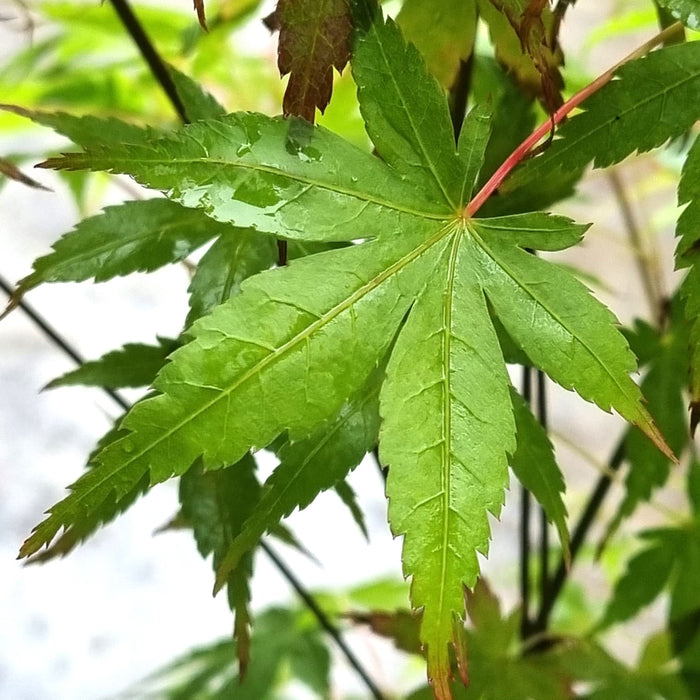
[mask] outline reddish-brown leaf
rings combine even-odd
[[[547,0],[487,0],[507,21],[500,22],[484,6],[486,2],[482,0],[481,7],[486,10],[485,17],[489,23],[499,60],[513,73],[515,78],[527,89],[534,91],[542,100],[547,111],[551,114],[563,104],[561,93],[563,82],[559,69],[563,62],[563,56],[558,44],[558,21]],[[517,47],[519,42],[522,57],[518,56]],[[538,85],[532,83],[534,77]],[[510,24],[510,36],[507,28]]]
[[[199,23],[204,30],[208,31],[205,12],[204,4],[204,0],[193,0]]]
[[[276,11],[265,20],[270,30],[279,30],[278,65],[281,75],[290,75],[283,103],[284,114],[298,116],[313,123],[316,107],[323,112],[331,98],[334,66],[340,73],[349,60],[352,28],[352,17],[348,0],[278,0]]]

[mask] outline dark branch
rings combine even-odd
[[[170,73],[165,63],[154,47],[143,27],[133,12],[127,0],[110,0],[111,3],[125,28],[133,40],[150,69],[154,77],[165,93],[181,120],[185,123],[189,122],[186,109],[178,93]]]
[[[321,626],[334,640],[349,662],[361,677],[372,695],[377,700],[382,700],[384,696],[368,675],[359,661],[343,639],[340,633],[307,590],[303,587],[293,573],[272,549],[266,543],[261,542],[261,547],[276,566],[287,579],[297,593],[316,618]]]
[[[540,567],[539,571],[540,581],[540,598],[543,606],[549,595],[549,535],[548,522],[544,508],[540,507]],[[546,378],[544,372],[538,369],[537,376],[538,383],[537,398],[537,418],[546,432],[548,429],[547,401],[546,396]],[[534,626],[533,632],[545,631],[539,628],[539,617]]]
[[[537,620],[538,629],[546,629],[553,608],[569,576],[576,558],[589,533],[590,528],[598,513],[613,481],[613,477],[624,461],[626,455],[625,438],[623,437],[610,459],[606,472],[601,476],[584,509],[576,526],[573,531],[570,544],[570,562],[569,566],[562,558],[554,575],[548,587],[548,593],[542,604]]]
[[[27,303],[23,300],[19,300],[17,305],[47,337],[78,365],[82,365],[85,361],[80,354],[71,346],[66,342],[64,338]],[[129,410],[129,403],[116,392],[105,387],[104,390],[123,410]],[[11,299],[13,294],[13,288],[4,278],[0,276],[0,287]]]
[[[521,638],[525,641],[530,635],[531,622],[530,617],[530,543],[530,524],[531,494],[525,487],[521,485],[520,533],[520,582],[521,604]],[[532,397],[531,367],[523,366],[522,381],[522,396],[529,405]]]

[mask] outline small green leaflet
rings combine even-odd
[[[240,291],[241,284],[244,279],[271,267],[277,259],[277,247],[273,237],[264,235],[249,229],[239,229],[220,236],[201,258],[188,289],[190,309],[187,319],[188,326],[195,320]]]
[[[138,403],[120,424],[126,435],[100,452],[89,470],[26,541],[21,556],[29,556],[87,514],[99,513],[110,499],[118,501],[146,478],[151,485],[184,473],[200,460],[204,471],[233,465],[252,449],[266,447],[286,433],[292,455],[295,445],[330,427],[350,398],[358,395],[387,356],[386,377],[379,388],[381,457],[388,467],[389,516],[394,533],[404,536],[404,573],[411,578],[412,606],[422,609],[421,638],[428,660],[428,671],[438,698],[451,697],[449,643],[453,644],[464,677],[463,585],[473,586],[479,573],[476,552],[488,552],[488,512],[499,513],[507,483],[509,457],[518,449],[510,383],[491,314],[532,362],[563,386],[638,425],[662,449],[668,449],[641,402],[641,393],[630,377],[637,364],[612,315],[569,272],[530,254],[528,250],[560,250],[579,243],[586,227],[544,212],[487,219],[468,219],[461,214],[472,193],[488,140],[489,112],[477,106],[467,118],[456,146],[445,98],[415,49],[407,47],[396,25],[370,5],[359,9],[354,68],[362,111],[382,161],[305,122],[239,113],[193,124],[153,142],[117,147],[105,144],[49,161],[58,168],[119,171],[218,221],[297,241],[363,241],[359,244],[317,253],[244,280],[238,293],[192,324],[188,332],[191,342],[176,351],[153,383],[157,394]],[[281,510],[309,500],[308,492],[296,490]],[[305,458],[293,454],[294,473]],[[556,506],[557,485],[547,498]]]
[[[205,474],[196,466],[181,477],[179,491],[182,515],[192,527],[198,548],[203,557],[213,554],[213,566],[216,571],[233,538],[238,535],[244,522],[255,510],[260,492],[260,485],[255,475],[256,463],[252,455],[247,454],[236,464],[225,470]],[[250,658],[250,614],[248,608],[250,598],[249,583],[253,570],[252,553],[248,553],[244,562],[237,570],[229,573],[226,580],[229,605],[234,614],[234,635],[241,678],[245,675]]]
[[[678,553],[664,541],[652,541],[649,546],[643,549],[628,561],[626,572],[618,580],[612,597],[599,624],[601,628],[626,621],[638,613],[640,609],[650,604],[660,595],[670,576]]]
[[[358,501],[356,492],[348,482],[347,480],[340,480],[334,487],[336,494],[347,508],[350,514],[367,541],[369,541],[369,533],[363,511]]]
[[[517,431],[517,446],[510,461],[510,465],[521,484],[531,492],[544,509],[547,519],[556,526],[565,556],[568,558],[569,536],[566,520],[567,513],[562,497],[565,487],[563,476],[554,458],[553,449],[546,432],[539,421],[535,418],[524,399],[511,387],[511,396]]]
[[[86,362],[77,369],[67,373],[51,381],[45,388],[54,388],[73,385],[106,387],[112,389],[128,387],[147,387],[165,362],[167,355],[176,349],[179,343],[172,339],[159,338],[159,345],[127,344],[121,349],[109,352],[97,360]]]
[[[649,411],[665,437],[669,446],[676,455],[682,455],[690,439],[685,409],[684,392],[688,383],[688,352],[689,340],[686,321],[680,301],[676,296],[668,305],[668,317],[662,332],[641,321],[635,323],[635,333],[627,332],[635,350],[639,348],[638,358],[646,356],[651,358],[641,386]],[[649,500],[654,489],[663,486],[671,473],[671,464],[668,458],[653,447],[638,430],[630,427],[625,438],[625,450],[629,468],[625,481],[625,494],[616,514],[607,529],[604,540],[608,540],[616,531],[621,522],[632,514],[640,502]]]
[[[247,670],[244,683],[234,660],[238,652],[236,642],[224,640],[194,650],[153,674],[127,692],[129,697],[158,697],[167,700],[186,700],[197,698],[212,700],[274,700],[285,695],[283,688],[288,684],[290,678],[299,681],[317,697],[328,697],[330,689],[330,655],[321,637],[321,631],[308,623],[302,611],[279,608],[267,609],[257,617],[251,637],[251,661]]]
[[[700,265],[698,261],[700,254],[700,137],[698,137],[689,153],[684,166],[679,189],[679,205],[688,204],[678,220],[676,234],[679,238],[676,253],[676,268],[689,268],[687,275],[681,286],[681,296],[684,302],[686,319],[689,325],[690,347],[690,362],[689,366],[691,402],[691,432],[694,432],[700,418]]]
[[[214,237],[223,234],[234,234],[231,227],[214,221],[197,209],[186,209],[174,202],[159,198],[140,201],[132,201],[121,205],[107,207],[103,213],[84,220],[55,243],[53,252],[35,261],[33,272],[20,281],[8,305],[8,309],[14,308],[26,292],[43,283],[52,282],[83,281],[92,278],[98,282],[139,271],[150,271],[182,259]]]
[[[697,621],[700,614],[700,594],[697,583],[700,572],[700,523],[696,518],[677,527],[649,530],[642,533],[646,546],[628,562],[627,571],[618,581],[600,626],[606,626],[627,620],[641,608],[649,604],[666,588],[670,594],[669,618],[674,655],[680,658],[684,666],[698,672],[697,651],[700,646]]]
[[[226,111],[211,94],[205,91],[202,86],[187,75],[172,66],[168,66],[168,70],[175,86],[177,92],[184,106],[188,119],[192,122],[205,119],[218,117],[224,115]]]

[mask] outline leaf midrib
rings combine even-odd
[[[443,510],[440,581],[438,611],[438,616],[441,621],[444,615],[445,599],[445,594],[447,587],[447,562],[449,547],[449,527],[451,516],[450,500],[451,488],[452,423],[451,408],[452,391],[450,387],[451,377],[451,367],[452,309],[454,289],[454,280],[457,256],[463,233],[463,229],[459,227],[453,232],[453,240],[447,266],[447,286],[444,298],[443,321],[444,332],[442,373],[444,410],[443,411],[443,460],[441,477]]]
[[[442,221],[454,214],[450,209],[440,213],[416,210],[389,202],[366,192],[360,192],[347,188],[338,186],[332,187],[328,183],[324,183],[306,176],[290,173],[280,169],[260,164],[252,164],[206,157],[198,158],[145,158],[141,157],[136,160],[137,164],[150,165],[175,165],[180,166],[195,165],[213,165],[230,168],[241,168],[286,178],[292,181],[310,185],[320,189],[354,198],[360,201],[375,204],[381,207],[425,219]],[[70,168],[72,163],[80,163],[81,159],[89,165],[92,160],[103,160],[110,164],[116,164],[120,172],[131,175],[134,158],[107,156],[87,153],[70,155],[61,159],[50,159],[41,165],[48,167],[55,165],[61,169]],[[128,163],[129,169],[121,169],[120,163]],[[108,165],[109,170],[114,170],[114,166]],[[143,177],[143,181],[152,179],[149,177]]]
[[[376,24],[373,22],[371,26],[376,39],[376,43],[381,54],[388,72],[399,96],[405,114],[416,137],[417,142],[423,155],[423,160],[428,166],[445,199],[446,203],[452,208],[456,208],[449,194],[437,172],[431,156],[431,151],[428,150],[423,142],[421,134],[414,123],[411,112],[407,105],[403,95],[403,91],[400,89],[394,73],[392,69],[392,62],[388,60],[388,56],[385,54],[383,43],[377,33]],[[411,50],[410,45],[407,45],[407,50]]]

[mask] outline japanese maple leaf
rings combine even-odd
[[[132,145],[88,144],[83,152],[47,161],[51,167],[125,172],[188,208],[200,209],[213,219],[292,241],[356,242],[294,261],[287,267],[265,271],[242,282],[239,293],[193,324],[187,344],[174,353],[153,384],[157,394],[139,402],[122,421],[120,436],[95,455],[92,466],[24,544],[22,556],[30,556],[64,529],[130,493],[146,477],[152,485],[185,472],[197,461],[206,471],[235,464],[251,449],[266,447],[284,433],[289,445],[280,453],[290,464],[323,466],[312,457],[352,423],[364,451],[373,439],[371,408],[379,395],[381,460],[388,466],[389,519],[395,535],[403,535],[403,572],[412,578],[412,605],[422,611],[421,638],[436,696],[450,698],[450,642],[463,661],[463,586],[474,586],[478,572],[477,552],[488,552],[488,513],[500,513],[510,457],[518,451],[516,424],[529,424],[513,394],[494,323],[494,315],[531,362],[564,387],[639,426],[661,449],[668,449],[642,403],[640,391],[630,376],[637,364],[610,311],[567,271],[530,253],[534,250],[556,251],[579,243],[587,226],[542,212],[479,219],[466,214],[490,135],[490,110],[477,106],[467,116],[456,145],[444,92],[427,73],[420,55],[374,5],[360,4],[353,64],[362,113],[380,159],[303,120],[239,113],[202,121],[155,140],[135,136]],[[679,45],[622,72],[594,109],[570,120],[545,156],[553,172],[576,153],[583,164],[608,147],[610,133],[621,133],[610,161],[659,144],[695,121],[700,100],[687,105],[687,90],[699,90],[698,53]],[[686,77],[638,88],[637,74],[651,75],[666,60]],[[686,105],[648,130],[641,116],[676,100]],[[277,479],[286,499],[304,489],[298,469],[293,477]],[[235,540],[218,573],[223,581],[244,550]],[[296,448],[305,440],[309,446],[306,459]]]

